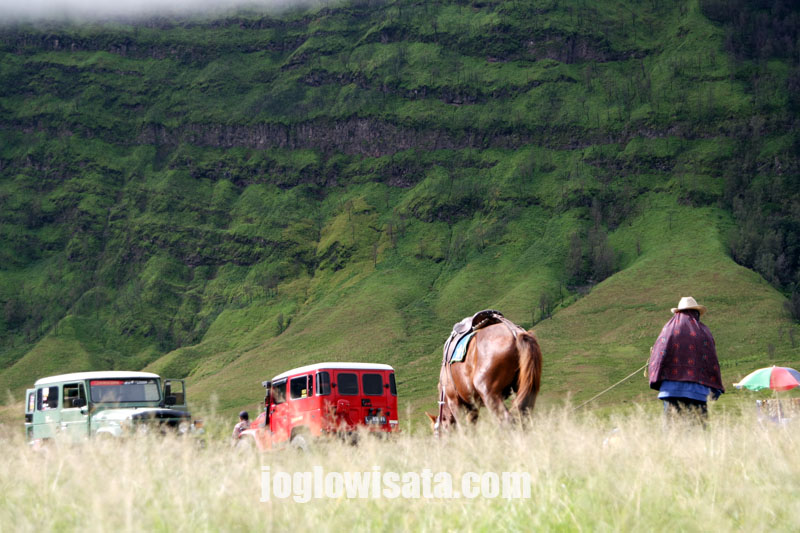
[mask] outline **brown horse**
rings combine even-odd
[[[503,318],[503,321],[477,330],[469,345],[464,362],[442,365],[438,388],[440,398],[444,386],[444,404],[441,409],[441,421],[437,428],[437,417],[426,412],[435,430],[448,428],[456,424],[464,413],[469,422],[474,423],[477,419],[481,405],[485,405],[500,423],[512,422],[512,416],[503,401],[510,396],[512,391],[517,393],[512,408],[520,417],[533,409],[539,389],[542,369],[542,352],[533,330],[527,331]]]

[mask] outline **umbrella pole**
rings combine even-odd
[[[783,413],[782,404],[779,396],[777,391],[774,391],[774,395],[776,399],[777,404],[778,420],[780,422],[782,422],[783,418]]]

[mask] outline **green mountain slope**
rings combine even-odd
[[[793,316],[800,316],[800,203],[798,110],[798,10],[787,2],[586,2],[553,0],[508,2],[358,2],[280,14],[242,13],[214,19],[156,19],[131,23],[7,25],[0,28],[0,386],[15,395],[41,375],[88,369],[145,368],[190,380],[190,394],[203,403],[215,396],[226,413],[260,401],[260,381],[293,366],[319,360],[385,361],[397,366],[402,394],[414,410],[433,404],[442,343],[454,321],[483,308],[497,308],[521,325],[535,326],[545,352],[544,402],[587,398],[644,364],[652,340],[680,297],[691,294],[711,309],[707,321],[717,337],[727,384],[761,363],[800,364]],[[650,394],[639,379],[603,398],[612,403]]]

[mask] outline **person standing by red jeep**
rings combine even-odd
[[[232,436],[233,446],[237,443],[240,437],[241,433],[249,427],[249,415],[247,411],[241,411],[239,414],[239,422],[235,425],[233,431]]]

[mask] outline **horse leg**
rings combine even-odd
[[[464,407],[466,411],[466,419],[472,426],[476,423],[478,418],[479,410],[477,407],[470,405],[465,405]]]
[[[465,421],[470,424],[473,424],[477,421],[478,411],[475,406],[465,403],[459,397],[452,398],[448,397],[446,401],[447,401],[448,410],[450,411],[449,423],[453,426],[458,427],[466,427]]]
[[[497,364],[497,357],[489,359],[484,359],[484,364],[473,374],[472,386],[476,396],[478,396],[500,424],[508,424],[514,421],[504,402],[508,392],[515,381],[515,371]],[[494,366],[489,365],[488,361],[494,361]]]
[[[512,423],[512,418],[510,413],[504,403],[502,394],[498,394],[491,390],[489,384],[485,381],[481,381],[475,384],[475,388],[483,402],[498,421],[504,424]]]
[[[513,407],[516,415],[520,420],[523,424],[527,420],[534,407],[536,396],[534,395],[529,395],[520,402],[519,403],[515,402]]]
[[[453,422],[459,424],[464,420],[472,426],[477,422],[480,407],[479,398],[471,384],[471,380],[468,367],[462,365],[451,369],[450,382],[446,390],[446,399],[447,405],[453,415]]]

